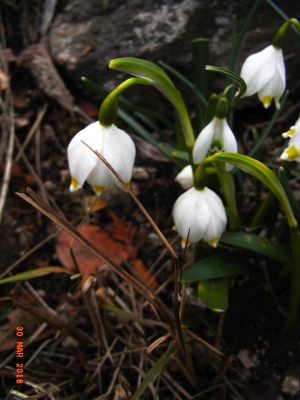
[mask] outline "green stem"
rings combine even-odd
[[[110,68],[119,70],[141,78],[145,78],[158,90],[163,93],[166,98],[173,104],[178,114],[183,133],[187,147],[193,146],[195,141],[194,133],[192,127],[188,113],[181,95],[176,88],[168,76],[160,67],[153,63],[146,60],[128,57],[116,59],[111,61],[109,65]]]
[[[209,39],[198,38],[192,42],[193,61],[194,67],[195,85],[197,89],[202,93],[205,99],[207,99],[209,90],[208,85],[208,73],[205,68],[209,61]],[[203,122],[205,111],[205,107],[203,103],[196,99],[196,118],[195,131],[198,132],[204,127]]]
[[[118,112],[118,100],[121,93],[128,88],[133,85],[137,84],[142,85],[146,85],[148,86],[152,84],[150,80],[142,78],[129,78],[118,86],[110,93],[107,96],[102,103],[98,113],[98,117],[99,121],[102,126],[107,127],[111,126],[114,122]]]
[[[219,179],[227,205],[229,222],[230,229],[234,230],[242,226],[238,213],[236,201],[236,195],[235,184],[233,176],[231,172],[227,172],[222,164],[218,163],[213,163],[215,169],[218,175]]]
[[[281,49],[288,40],[289,34],[293,25],[300,33],[300,25],[298,20],[294,18],[292,18],[288,20],[279,28],[273,40],[273,46],[279,49]]]
[[[275,196],[272,191],[269,191],[267,195],[263,201],[261,203],[258,209],[251,222],[250,227],[253,228],[258,226],[269,208],[270,208],[274,201],[275,197]]]

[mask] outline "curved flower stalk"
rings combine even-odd
[[[247,90],[244,96],[250,96],[256,93],[266,109],[269,107],[273,98],[274,98],[276,109],[280,108],[280,99],[285,89],[286,83],[285,68],[282,49],[277,48],[273,45],[270,45],[263,50],[248,57],[244,63],[241,70],[241,76],[247,84]]]
[[[175,225],[176,228],[182,238],[182,245],[199,242],[202,239],[209,243],[211,246],[216,247],[221,236],[227,224],[227,216],[222,202],[218,195],[205,186],[201,191],[193,187],[180,196],[175,203],[172,212]]]
[[[136,151],[134,143],[128,134],[125,131],[118,129],[114,124],[104,128],[98,121],[89,125],[84,129],[77,133],[70,143],[67,150],[69,167],[72,179],[71,180],[70,190],[73,191],[83,187],[85,180],[93,186],[93,190],[97,195],[101,195],[106,188],[112,184],[116,185],[123,188],[122,184],[98,157],[86,146],[82,142],[86,142],[89,146],[101,153],[104,157],[128,184],[131,178]]]
[[[227,122],[226,118],[219,118],[215,116],[212,120],[200,133],[196,140],[193,150],[193,159],[195,164],[200,164],[204,160],[207,155],[209,151],[213,153],[222,151],[234,153],[237,153],[237,144],[236,139],[234,135]],[[226,166],[226,170],[229,171],[234,167],[232,165],[227,163]]]

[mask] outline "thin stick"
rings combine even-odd
[[[48,107],[48,103],[44,103],[42,107],[39,111],[35,121],[34,122],[27,136],[21,146],[21,148],[18,153],[14,160],[16,162],[18,162],[22,154],[32,138],[40,125],[42,120],[44,117]]]
[[[6,90],[7,92],[5,102],[1,97],[1,110],[4,115],[3,123],[2,124],[3,136],[7,133],[4,131],[8,131],[8,143],[6,151],[6,160],[4,172],[2,181],[0,197],[0,223],[1,221],[5,203],[6,201],[10,179],[11,174],[11,170],[13,162],[14,140],[15,135],[14,114],[12,95],[11,90],[9,84]],[[1,53],[1,60],[7,72],[7,64],[2,53],[2,49],[0,49]]]

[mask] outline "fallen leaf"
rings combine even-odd
[[[23,341],[29,337],[32,332],[36,330],[36,329],[39,324],[37,320],[29,314],[22,309],[17,307],[9,312],[6,317],[4,323],[2,322],[0,329],[0,352],[11,350],[16,348],[16,341]],[[24,337],[18,338],[16,335],[16,327],[21,326],[24,330]]]
[[[45,94],[56,101],[65,109],[69,111],[73,111],[73,102],[74,100],[70,92],[59,75],[50,57],[46,46],[42,43],[38,43],[26,47],[21,53],[18,60],[20,65],[30,70],[35,79],[38,86]]]
[[[155,278],[147,269],[144,265],[142,260],[138,259],[135,259],[133,262],[133,267],[134,269],[141,278],[147,283],[150,288],[154,291],[157,289],[157,282]]]
[[[92,212],[96,212],[101,210],[102,209],[107,207],[108,205],[108,203],[101,197],[94,195],[87,195],[85,199],[86,201],[86,212],[89,212],[91,208],[92,207],[91,213]],[[69,175],[69,170],[68,173]]]
[[[71,255],[70,248],[72,243],[72,250],[79,269],[82,274],[95,274],[97,271],[103,264],[102,260],[93,255],[88,249],[77,241],[72,239],[70,235],[63,230],[57,238],[56,247],[56,252],[62,264],[69,269],[76,269]],[[77,230],[85,237],[94,244],[116,263],[119,265],[125,260],[129,259],[129,253],[123,243],[117,242],[98,226],[94,225],[84,224]]]

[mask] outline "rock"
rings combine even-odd
[[[128,56],[144,58],[154,62],[161,60],[181,71],[192,80],[192,60],[191,41],[199,37],[210,38],[211,64],[223,67],[228,67],[231,42],[232,16],[236,14],[238,33],[241,29],[253,3],[246,0],[217,1],[185,0],[155,0],[151,1],[137,0],[126,1],[114,0],[101,1],[97,0],[67,0],[63,9],[56,15],[48,35],[49,50],[55,62],[66,70],[76,86],[81,87],[80,78],[85,76],[102,86],[114,87],[122,75],[118,72],[109,70],[108,65],[111,59]],[[284,21],[266,2],[261,2],[242,46],[239,58],[239,67],[248,55],[269,45],[276,31]],[[292,33],[293,37],[285,50],[291,65],[288,70],[289,74],[299,71],[300,63],[297,37]],[[288,0],[284,3],[284,11],[287,15],[297,18],[296,5],[294,1]],[[213,80],[214,90],[222,90],[224,79],[214,73]]]

